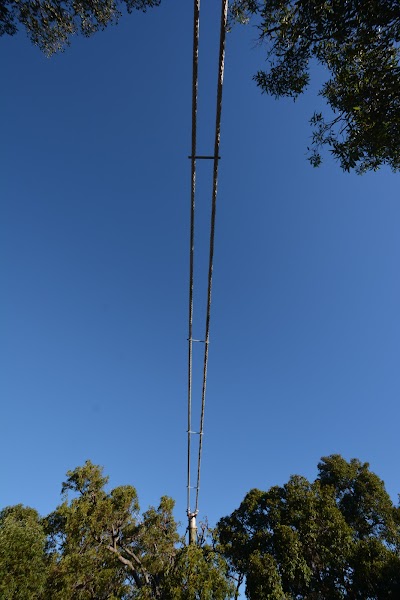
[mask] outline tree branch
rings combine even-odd
[[[129,568],[131,572],[135,582],[138,588],[143,587],[143,583],[138,572],[135,568],[131,560],[125,558],[118,550],[118,549],[111,545],[104,546],[111,552],[116,555],[117,559],[123,564]],[[146,584],[148,583],[147,578],[145,573]],[[141,564],[140,562],[139,560],[139,564]]]

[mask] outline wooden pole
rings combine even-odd
[[[189,545],[194,544],[196,544],[197,540],[197,533],[196,518],[196,514],[198,513],[190,513],[188,514],[189,522]]]

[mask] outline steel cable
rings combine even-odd
[[[192,337],[193,329],[193,301],[194,279],[194,242],[195,220],[195,201],[196,179],[197,125],[198,85],[198,66],[199,44],[199,30],[200,0],[194,0],[193,42],[193,61],[192,92],[192,133],[191,156],[191,203],[190,226],[190,262],[189,285],[189,313],[188,336],[188,430],[187,428],[188,440],[187,473],[187,513],[190,514],[190,503],[191,477],[190,473],[191,459],[191,451],[192,389],[193,338]]]
[[[222,0],[221,7],[220,38],[218,79],[217,90],[216,122],[215,129],[214,154],[213,181],[210,233],[208,284],[207,306],[206,313],[205,344],[204,355],[202,392],[198,456],[197,475],[196,494],[195,513],[198,513],[198,504],[200,485],[201,462],[203,442],[204,420],[207,377],[210,323],[211,309],[212,284],[214,249],[217,193],[218,181],[219,152],[221,132],[222,97],[224,73],[226,33],[227,25],[228,0]]]

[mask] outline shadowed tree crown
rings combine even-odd
[[[325,115],[317,111],[310,120],[314,128],[309,158],[312,165],[317,166],[321,163],[321,148],[327,147],[345,171],[355,169],[359,174],[386,164],[396,171],[400,169],[400,67],[399,63],[400,21],[400,3],[396,0],[234,0],[231,5],[231,22],[253,22],[258,29],[260,45],[266,50],[267,68],[260,71],[253,77],[262,91],[277,98],[286,97],[296,98],[308,87],[312,65],[321,65],[325,80],[319,92],[329,106]]]
[[[23,0],[0,0],[0,35],[15,35],[19,28],[23,27],[32,43],[38,46],[45,54],[50,55],[65,48],[70,42],[71,37],[78,33],[89,36],[111,24],[116,23],[121,15],[121,9],[125,8],[130,14],[133,10],[145,11],[150,7],[159,5],[161,0],[67,0],[61,2],[57,0],[35,0],[31,1]]]

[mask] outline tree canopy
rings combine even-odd
[[[159,5],[161,0],[65,0],[61,3],[57,0],[19,0],[0,0],[0,35],[13,35],[17,33],[19,26],[23,26],[30,40],[48,55],[65,48],[69,43],[72,36],[77,33],[89,36],[110,24],[116,23],[121,15],[121,8],[124,7],[130,13],[134,10],[140,10],[144,11],[151,7]]]
[[[317,111],[310,120],[313,126],[312,144],[309,149],[309,161],[316,167],[322,162],[321,149],[326,145],[345,171],[353,169],[360,173],[387,164],[396,172],[400,167],[400,76],[399,53],[400,29],[400,5],[399,0],[246,0],[234,0],[231,6],[231,21],[254,22],[258,29],[260,43],[265,48],[268,66],[253,77],[262,91],[277,98],[286,97],[297,98],[307,87],[310,81],[310,65],[319,64],[327,78],[319,92],[329,106],[326,116]]]
[[[62,487],[63,501],[50,515],[41,519],[35,510],[18,505],[4,509],[0,514],[0,598],[6,600],[20,600],[24,598],[35,600],[134,600],[223,600],[232,597],[233,590],[225,560],[216,552],[206,536],[201,536],[198,545],[186,546],[178,531],[178,527],[173,515],[174,502],[169,497],[162,497],[158,507],[151,507],[142,514],[140,510],[136,491],[131,485],[121,486],[106,492],[108,478],[104,476],[101,468],[88,461],[83,466],[67,473],[67,478]]]
[[[89,461],[69,472],[62,486],[62,503],[42,519],[35,509],[18,505],[0,510],[0,599],[73,600],[227,600],[238,597],[240,585],[245,581],[248,600],[388,600],[400,597],[400,509],[394,506],[380,478],[369,469],[369,465],[354,459],[348,462],[338,455],[321,458],[315,482],[297,475],[282,486],[274,486],[267,491],[251,490],[233,513],[221,519],[213,533],[204,524],[196,544],[186,545],[173,515],[174,501],[163,496],[158,506],[141,512],[135,488],[128,484],[108,490],[108,479],[100,468]]]
[[[271,600],[311,600],[318,599],[343,600],[350,598],[381,600],[400,597],[400,528],[399,509],[393,505],[380,478],[369,470],[369,465],[354,459],[348,462],[338,455],[323,458],[318,466],[319,474],[313,483],[302,477],[293,475],[283,487],[275,486],[265,492],[255,489],[248,493],[238,509],[218,522],[217,531],[222,551],[229,562],[233,571],[246,580],[246,597],[252,600],[266,599]]]
[[[45,588],[47,562],[45,554],[45,534],[38,514],[34,509],[18,505],[11,507],[7,507],[0,512],[0,599],[5,600],[11,600],[19,598],[28,598],[34,600],[41,598]]]

